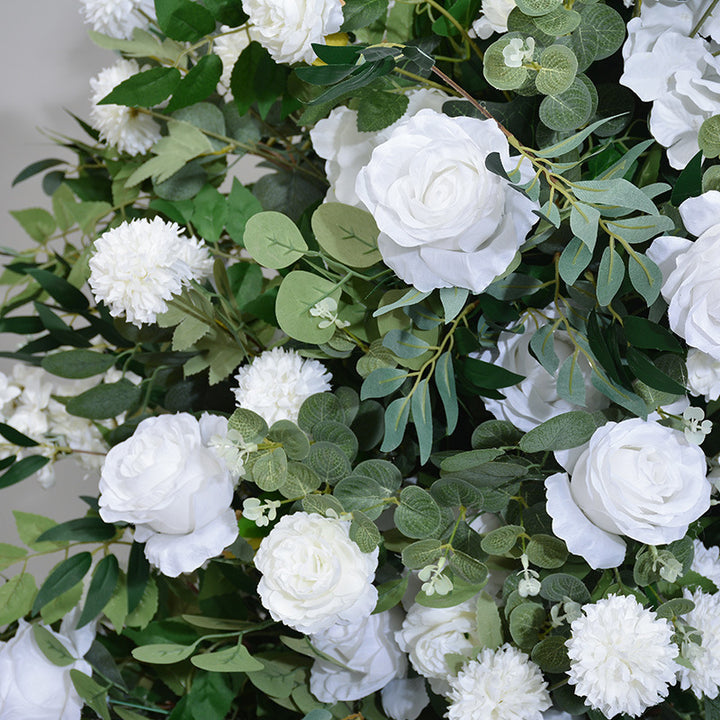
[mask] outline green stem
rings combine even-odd
[[[705,21],[709,18],[719,1],[720,0],[711,0],[710,4],[701,17],[698,22],[692,30],[690,34],[691,38],[695,36],[700,30]]]

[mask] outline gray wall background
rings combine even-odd
[[[89,79],[115,60],[112,52],[95,47],[87,36],[78,0],[3,0],[2,15],[5,30],[0,49],[0,67],[3,73],[0,96],[0,244],[20,248],[29,243],[21,228],[9,214],[9,210],[37,206],[49,208],[49,198],[43,193],[39,177],[25,181],[14,188],[10,187],[13,177],[28,164],[47,157],[72,158],[41,132],[51,130],[80,138],[82,132],[63,107],[86,119],[88,114]],[[70,461],[66,460],[58,464],[58,481],[52,489],[45,491],[33,477],[15,486],[0,491],[0,542],[16,542],[17,537],[12,513],[13,509],[50,516],[57,520],[81,516],[87,508],[77,495],[97,493],[96,484]],[[43,573],[61,558],[53,556],[33,567],[37,573]],[[0,337],[4,349],[12,348],[18,336]],[[4,572],[7,576],[20,566],[16,565]]]

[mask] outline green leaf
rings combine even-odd
[[[268,428],[264,419],[259,415],[250,410],[243,408],[236,409],[228,420],[228,428],[237,431],[242,437],[245,443],[258,443],[267,438]]]
[[[702,192],[702,152],[698,152],[688,163],[681,172],[673,187],[671,198],[671,203],[677,207],[688,198],[699,196]]]
[[[626,33],[625,22],[620,14],[612,8],[602,3],[588,5],[582,9],[582,24],[594,28],[598,35],[598,49],[595,55],[595,60],[600,60],[610,56],[622,45]]]
[[[623,330],[628,342],[636,348],[645,349],[651,349],[681,354],[683,352],[682,347],[675,335],[665,328],[645,318],[633,316],[624,317]]]
[[[425,607],[445,608],[456,606],[475,596],[483,587],[477,584],[467,583],[456,575],[452,578],[453,584],[453,588],[448,594],[444,595],[434,594],[430,596],[426,595],[422,590],[416,595],[415,601],[419,604]]]
[[[588,441],[598,427],[595,419],[592,414],[581,411],[573,411],[553,417],[527,433],[520,439],[520,448],[525,452],[530,453],[568,449],[577,447]]]
[[[275,442],[281,443],[286,454],[291,460],[303,460],[309,453],[310,445],[307,436],[299,427],[289,420],[279,420],[273,424],[267,434],[268,439]],[[330,439],[328,438],[315,438],[318,439]]]
[[[596,292],[599,305],[606,306],[610,304],[620,288],[625,274],[625,266],[621,256],[612,248],[609,246],[604,250],[598,270]]]
[[[695,605],[693,601],[686,598],[674,598],[663,603],[655,610],[657,617],[666,619],[671,621],[675,618],[686,614],[694,609]]]
[[[313,435],[315,442],[323,441],[332,443],[341,449],[351,463],[354,460],[358,451],[358,442],[357,438],[351,429],[343,423],[330,420],[325,420],[315,424],[313,428]]]
[[[310,314],[310,310],[320,301],[329,297],[339,302],[342,290],[337,284],[306,271],[295,270],[290,272],[283,280],[276,299],[276,316],[281,329],[290,336],[302,342],[313,344],[321,344],[327,342],[333,335],[336,329],[333,324],[324,328],[319,327],[321,319]]]
[[[159,26],[165,35],[175,40],[194,43],[215,30],[215,19],[209,10],[197,3],[189,0],[155,0],[156,13]]]
[[[85,295],[76,288],[71,285],[68,281],[48,271],[37,268],[30,268],[26,270],[27,274],[34,278],[48,294],[60,304],[63,308],[67,310],[80,312],[88,308],[89,302]]]
[[[590,601],[590,592],[582,581],[574,576],[564,573],[556,573],[547,576],[542,580],[541,585],[540,595],[545,599],[552,602],[560,602],[567,598],[580,604],[584,604]]]
[[[565,643],[565,638],[561,636],[555,635],[544,638],[532,649],[531,658],[544,672],[553,673],[565,673],[570,668],[570,664]]]
[[[657,209],[651,199],[640,189],[627,180],[620,178],[615,178],[608,180],[577,181],[573,185],[573,191],[579,200],[595,205],[602,205],[617,208],[637,209],[650,214],[657,215]]]
[[[362,209],[339,203],[322,203],[312,215],[311,223],[313,231],[320,246],[333,257],[341,262],[354,268],[368,268],[381,260],[381,255],[377,248],[378,228],[371,214]]]
[[[0,625],[6,625],[17,620],[30,612],[37,590],[34,577],[28,573],[22,573],[12,577],[0,587]]]
[[[192,655],[200,641],[188,646],[179,644],[167,643],[160,643],[145,645],[137,647],[132,650],[132,656],[138,661],[151,664],[172,664],[186,659]]]
[[[553,374],[558,370],[559,360],[554,349],[554,326],[549,324],[541,327],[535,332],[530,342],[530,347],[537,358],[549,374]]]
[[[404,368],[399,368],[381,367],[371,372],[363,382],[361,389],[361,399],[384,397],[389,395],[401,387],[408,375],[408,371]]]
[[[513,525],[506,525],[491,531],[482,539],[481,544],[482,550],[490,555],[502,556],[510,551],[515,545],[519,537],[524,534],[524,530],[521,526]]]
[[[5,569],[18,562],[27,555],[27,550],[7,543],[0,543],[0,571]]]
[[[433,431],[432,420],[432,410],[429,389],[429,378],[424,378],[416,388],[412,396],[411,405],[412,420],[415,428],[418,439],[420,459],[420,464],[424,465],[429,458],[432,450]]]
[[[16,462],[5,472],[0,477],[0,489],[9,487],[23,480],[32,475],[50,462],[50,458],[39,455],[30,455]]]
[[[430,349],[429,343],[406,330],[394,329],[388,332],[383,339],[383,345],[389,349],[398,357],[404,359],[416,358],[422,355]]]
[[[454,549],[450,559],[450,565],[453,570],[467,581],[476,584],[481,585],[487,582],[488,574],[488,568],[483,562],[459,550]]]
[[[440,509],[433,497],[425,490],[416,486],[408,486],[400,493],[400,503],[395,510],[394,519],[397,529],[406,536],[415,539],[422,539],[430,536],[438,531],[441,520]]]
[[[590,264],[593,256],[592,252],[588,249],[587,245],[578,238],[573,237],[561,254],[558,267],[561,278],[570,286],[574,285],[578,278]]]
[[[207,185],[193,198],[193,212],[190,220],[199,235],[206,241],[212,243],[218,242],[222,233],[228,213],[226,197],[211,185]]]
[[[406,397],[402,397],[395,400],[388,405],[385,411],[384,420],[385,432],[381,448],[381,452],[390,452],[399,446],[403,439],[410,411],[410,398]]]
[[[471,439],[471,447],[475,449],[494,448],[500,446],[517,444],[523,434],[508,421],[500,420],[491,420],[483,423],[476,428],[473,433]]]
[[[305,462],[317,475],[322,481],[332,484],[334,484],[351,474],[351,466],[347,456],[340,447],[332,443],[325,441],[319,441],[311,445],[309,454]]]
[[[381,541],[381,536],[379,531],[374,522],[365,514],[361,511],[353,511],[353,517],[349,531],[349,536],[358,546],[361,551],[368,554],[376,549]]]
[[[261,117],[264,119],[272,106],[284,92],[287,74],[287,69],[280,66],[272,59],[267,50],[254,40],[241,54],[235,64],[232,72],[230,86],[238,111],[241,116],[245,115],[252,105],[257,102]]]
[[[526,15],[533,17],[536,17],[546,15],[556,10],[562,4],[562,0],[518,0],[516,4],[520,11]]]
[[[142,392],[140,387],[124,378],[117,382],[100,384],[70,399],[66,406],[67,412],[73,415],[90,419],[107,419],[114,418],[135,406],[140,400]]]
[[[532,536],[526,548],[526,553],[531,563],[539,567],[547,569],[552,569],[560,567],[566,562],[568,555],[568,551],[564,541],[551,535],[537,534]]]
[[[544,98],[539,107],[539,115],[542,122],[551,129],[561,132],[572,131],[585,124],[592,114],[593,108],[592,98],[589,90],[580,79],[575,78],[568,89],[557,95],[549,95]]]
[[[37,538],[36,542],[60,542],[64,541],[75,542],[100,542],[112,539],[117,533],[115,526],[105,523],[100,517],[85,517],[55,525],[44,532]]]
[[[193,316],[186,316],[177,326],[173,332],[172,347],[173,351],[185,351],[191,348],[200,340],[210,332],[211,328],[207,323]]]
[[[57,226],[54,218],[48,211],[42,208],[29,208],[24,210],[10,211],[10,213],[20,224],[25,231],[30,237],[38,242],[43,243],[53,234]]]
[[[402,551],[402,561],[404,566],[411,570],[418,570],[428,565],[436,563],[438,559],[443,553],[442,543],[438,540],[434,538],[417,541],[406,546]]]
[[[44,623],[49,625],[66,616],[72,610],[79,606],[84,587],[82,582],[77,582],[71,589],[60,595],[42,608],[40,613]]]
[[[338,422],[344,422],[345,418],[343,409],[337,397],[329,392],[324,392],[313,395],[306,399],[301,406],[298,415],[298,426],[307,433],[312,434],[315,425],[320,422],[327,420],[332,420]]]
[[[400,603],[407,589],[410,575],[406,574],[405,576],[380,584],[377,588],[378,592],[378,600],[375,608],[372,614],[377,614],[390,609]]]
[[[180,82],[181,78],[180,71],[174,67],[156,67],[137,74],[119,84],[106,96],[99,101],[97,105],[106,105],[110,104],[150,108],[160,103],[171,95]]]
[[[639,216],[612,221],[607,222],[608,229],[615,234],[621,237],[629,243],[642,243],[653,238],[661,233],[671,232],[675,226],[675,222],[669,217],[662,215],[641,215]]]
[[[76,691],[89,707],[93,710],[104,720],[111,720],[111,718],[106,699],[108,686],[102,686],[90,677],[78,670],[74,668],[70,670],[70,677]]]
[[[447,435],[451,435],[455,430],[459,416],[459,412],[452,358],[450,351],[446,351],[437,360],[433,377],[444,408],[446,419],[446,429]]]
[[[535,79],[537,90],[544,95],[558,95],[568,89],[574,81],[578,68],[578,62],[576,56],[570,48],[558,44],[545,49],[540,56],[539,63],[541,67]]]
[[[21,172],[16,175],[11,184],[12,187],[21,182],[49,168],[62,164],[66,164],[66,160],[54,159],[45,159],[43,160],[32,163],[24,168]]]
[[[290,218],[278,212],[270,211],[255,214],[247,221],[244,234],[244,245],[252,257],[261,265],[268,268],[279,269],[292,265],[307,251],[308,247],[300,231]]]
[[[36,644],[46,658],[53,664],[59,667],[65,667],[73,664],[76,660],[67,649],[52,632],[42,625],[33,623],[32,628],[33,636]]]
[[[302,497],[311,493],[318,489],[322,482],[315,472],[305,465],[299,462],[288,462],[287,467],[287,473],[284,481],[279,490],[286,498],[295,498]]]
[[[166,113],[172,113],[180,108],[192,105],[205,99],[214,92],[222,74],[223,66],[219,55],[209,54],[202,57],[180,82],[175,89],[171,100],[166,109]]]
[[[720,156],[720,113],[704,120],[700,128],[698,135],[698,144],[703,154],[708,158],[714,158]]]
[[[334,497],[330,495],[321,495],[313,494],[307,496],[302,499],[302,504],[304,512],[315,513],[326,516],[328,509],[338,515],[346,511],[340,502]]]
[[[243,240],[244,233],[247,222],[252,216],[262,211],[262,206],[255,196],[239,182],[237,178],[233,178],[232,188],[227,199],[227,205],[228,211],[226,221],[226,228],[228,233],[234,242],[241,244]],[[229,273],[231,268],[227,268]]]
[[[37,552],[47,552],[60,549],[67,547],[67,542],[46,542],[40,543],[36,540],[43,532],[58,524],[53,520],[44,516],[14,510],[13,515],[15,519],[18,534],[21,540],[31,549]]]
[[[527,69],[520,67],[510,67],[506,64],[503,52],[512,39],[504,36],[491,44],[485,51],[483,63],[483,74],[488,83],[499,90],[515,90],[519,88],[526,82],[528,75]]]
[[[578,362],[579,353],[575,352],[563,362],[557,376],[556,387],[559,396],[568,402],[578,406],[584,406],[586,397],[585,384],[585,378]]]
[[[82,552],[61,562],[52,570],[39,590],[33,605],[33,613],[36,613],[49,602],[70,589],[86,575],[92,563],[92,555],[88,552]]]
[[[631,282],[636,291],[644,298],[648,306],[652,305],[659,296],[663,282],[663,278],[662,273],[654,261],[645,255],[639,254],[628,255],[628,273]]]
[[[201,669],[211,672],[250,672],[261,671],[264,667],[263,663],[252,657],[240,640],[236,646],[215,652],[202,654],[191,657],[192,664]]]
[[[370,91],[363,95],[362,101],[359,105],[357,116],[357,129],[361,132],[378,132],[393,124],[403,116],[407,110],[409,102],[408,95],[379,91]]]
[[[41,365],[47,372],[60,377],[76,379],[91,377],[105,372],[114,365],[116,359],[114,355],[95,352],[83,349],[75,349],[51,354],[43,358]]]
[[[512,610],[509,617],[509,628],[510,634],[513,640],[521,649],[528,650],[532,648],[537,642],[540,629],[546,618],[545,610],[540,604],[532,602],[524,602]]]
[[[594,249],[596,243],[600,213],[597,209],[584,203],[574,203],[571,209],[570,218],[570,222],[571,228],[576,237],[580,239],[591,253]]]
[[[647,385],[658,390],[676,395],[684,395],[685,391],[685,387],[656,367],[650,359],[643,353],[630,346],[626,352],[629,368],[637,378]]]
[[[524,376],[511,372],[497,365],[474,358],[465,358],[463,365],[463,373],[467,379],[479,388],[486,389],[497,389],[514,385],[525,379]]]
[[[534,23],[537,28],[548,35],[555,37],[566,35],[572,32],[580,23],[581,19],[581,15],[577,12],[573,10],[568,10],[561,6],[550,13],[534,18]]]
[[[101,560],[96,567],[88,591],[86,601],[76,627],[79,628],[85,625],[97,617],[109,601],[116,587],[119,576],[119,570],[117,558],[111,554]]]
[[[266,492],[272,492],[277,490],[283,483],[285,479],[287,471],[287,457],[283,448],[274,448],[259,457],[252,466],[252,479],[259,488]]]

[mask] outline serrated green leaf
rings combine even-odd
[[[171,113],[179,109],[201,101],[205,99],[214,92],[222,74],[222,61],[218,55],[209,54],[202,57],[174,89],[173,96],[166,109],[166,113]]]
[[[380,91],[370,91],[363,95],[363,99],[358,108],[357,119],[357,129],[361,132],[379,132],[399,120],[407,111],[409,100],[407,95]]]
[[[12,577],[0,587],[0,625],[6,625],[17,620],[30,612],[37,591],[34,577],[28,573],[22,573]]]

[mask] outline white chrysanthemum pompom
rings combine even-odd
[[[720,593],[710,594],[697,590],[693,594],[685,588],[684,594],[685,598],[693,601],[696,607],[682,618],[703,636],[700,644],[688,641],[683,643],[682,654],[692,665],[692,669],[681,666],[678,673],[681,687],[685,691],[689,687],[699,699],[704,695],[712,699],[716,698],[720,689]]]
[[[302,61],[311,63],[317,58],[311,46],[314,42],[323,44],[325,36],[338,32],[343,22],[342,4],[341,0],[244,0],[243,8],[250,18],[250,37],[261,44],[277,62],[290,64]]]
[[[91,125],[100,132],[100,137],[109,144],[115,146],[119,151],[134,155],[142,154],[148,151],[161,136],[160,127],[151,116],[137,112],[136,108],[112,104],[98,106],[98,102],[108,95],[114,88],[140,71],[138,64],[133,60],[120,59],[115,65],[104,69],[95,77],[90,80],[92,106],[90,112]]]
[[[542,712],[552,707],[546,683],[538,666],[524,653],[507,644],[496,650],[485,648],[476,659],[465,665],[455,678],[451,678],[448,698],[451,702],[446,716],[450,720],[542,720]]]
[[[153,0],[80,0],[82,12],[86,23],[91,24],[94,30],[114,38],[131,39],[135,28],[146,28],[149,19],[155,19],[155,8]]]
[[[156,320],[157,315],[167,311],[167,301],[181,292],[184,285],[206,276],[212,270],[212,260],[202,241],[181,235],[177,223],[167,223],[157,217],[152,220],[142,219],[126,222],[102,235],[95,243],[95,252],[89,262],[91,272],[88,282],[95,298],[105,303],[113,316],[125,315],[128,321],[139,326]]]
[[[575,694],[586,698],[586,703],[610,719],[621,712],[636,718],[647,709],[661,702],[668,695],[668,686],[675,683],[677,647],[672,641],[673,627],[650,610],[645,608],[632,596],[612,596],[582,607],[583,615],[571,624],[572,636],[566,643],[570,660],[569,683],[575,686]]]
[[[302,403],[312,395],[330,390],[331,375],[319,361],[311,359],[303,359],[296,351],[275,348],[263,353],[254,359],[252,363],[241,367],[235,377],[239,386],[233,390],[238,407],[250,410],[264,418],[268,425],[282,419],[296,421]]]
[[[224,34],[214,39],[213,44],[213,51],[222,61],[223,70],[218,87],[218,91],[229,99],[233,97],[230,91],[230,85],[233,68],[242,52],[247,48],[250,43],[250,38],[246,28],[233,28],[223,25],[220,29]]]
[[[708,548],[699,540],[694,540],[694,555],[691,569],[704,577],[710,579],[720,590],[720,549],[716,546]]]

